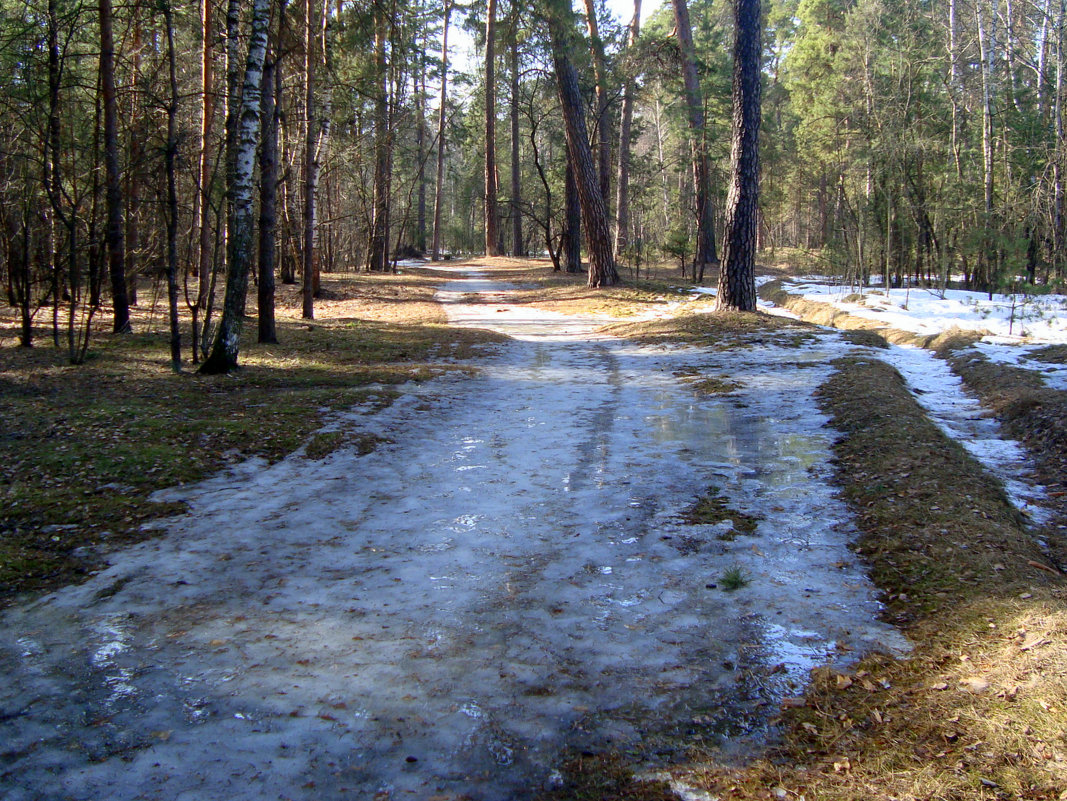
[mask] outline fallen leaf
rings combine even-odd
[[[879,710],[875,709],[870,712],[871,717],[876,723],[881,724],[883,723],[883,717]]]
[[[162,742],[168,742],[174,730],[161,730],[152,733],[152,737],[161,741]]]
[[[837,689],[845,689],[853,685],[853,681],[849,676],[842,674],[836,674],[836,683]]]
[[[965,691],[975,693],[979,693],[983,692],[989,688],[989,682],[980,677],[967,677],[959,681],[959,688]]]
[[[1033,567],[1050,573],[1057,576],[1063,575],[1058,570],[1050,566],[1035,560],[1027,560],[1027,564]]]
[[[930,689],[939,691],[948,689],[948,684],[944,682],[938,682],[930,685]]]
[[[214,647],[219,647],[225,645],[226,641],[222,639],[213,639],[209,642],[209,646]]]
[[[1029,634],[1020,646],[1021,651],[1027,651],[1049,644],[1050,640],[1039,635]]]
[[[818,732],[817,727],[809,722],[805,722],[801,724],[803,728],[807,731],[812,734],[817,734]]]
[[[781,706],[783,709],[796,708],[801,708],[807,705],[804,697],[786,697],[781,700]]]
[[[835,772],[846,772],[851,770],[850,760],[847,757],[841,760],[833,762],[833,767]]]
[[[877,691],[877,686],[872,682],[865,678],[861,680],[861,684],[864,689],[869,692]]]

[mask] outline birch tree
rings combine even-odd
[[[205,374],[225,373],[237,367],[245,297],[247,293],[249,271],[253,253],[254,217],[253,176],[261,125],[261,88],[270,13],[270,0],[253,0],[250,36],[242,89],[236,123],[235,149],[228,195],[232,210],[233,224],[228,243],[228,269],[224,305],[211,352],[199,371]]]

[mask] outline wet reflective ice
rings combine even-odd
[[[172,491],[193,508],[160,539],[115,555],[113,566],[87,583],[6,612],[0,632],[0,786],[6,798],[374,798],[522,798],[551,783],[565,749],[627,749],[653,763],[682,752],[692,733],[732,749],[759,741],[781,695],[797,693],[810,667],[868,650],[905,648],[895,631],[877,622],[872,590],[845,546],[852,534],[848,513],[827,485],[830,436],[810,396],[846,347],[832,334],[801,348],[768,344],[726,351],[650,348],[590,334],[597,323],[506,305],[506,286],[456,281],[442,296],[456,323],[496,327],[520,338],[497,349],[475,377],[447,377],[412,387],[387,410],[352,409],[337,424],[391,439],[369,455],[344,450],[316,463],[295,456],[271,467],[254,460],[201,485]],[[687,526],[679,515],[711,487],[759,523],[755,535],[724,539],[722,525]],[[691,368],[736,380],[741,388],[726,396],[701,396],[674,374]],[[748,586],[726,593],[720,576],[735,567],[749,576]],[[494,292],[494,303],[466,304],[471,292]]]

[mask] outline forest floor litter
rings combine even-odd
[[[573,760],[615,755],[647,774],[684,762],[692,769],[672,791],[694,798],[717,781],[707,768],[692,768],[695,753],[731,766],[781,731],[815,739],[826,731],[804,696],[871,684],[872,699],[896,692],[869,672],[851,673],[860,657],[907,665],[912,646],[885,618],[916,603],[902,593],[885,610],[860,558],[848,547],[862,532],[834,481],[836,436],[817,393],[837,374],[886,356],[834,332],[785,322],[751,322],[706,338],[689,318],[649,322],[645,335],[625,340],[608,310],[578,316],[549,308],[524,284],[502,282],[482,268],[435,266],[439,302],[453,325],[486,329],[508,337],[472,363],[465,353],[441,356],[454,369],[416,383],[364,387],[359,404],[330,415],[321,452],[300,451],[273,464],[251,458],[206,481],[166,490],[157,499],[188,504],[188,514],[160,522],[161,536],[109,554],[110,566],[81,584],[11,606],[0,619],[0,783],[6,798],[372,798],[505,799],[570,794]],[[942,409],[941,431],[962,439],[982,438],[995,462],[1004,447],[947,374],[917,383],[913,394],[956,397]],[[759,762],[757,797],[800,797],[796,776]],[[860,771],[856,755],[826,751],[826,771],[834,783]],[[1041,503],[1020,457],[1011,477],[1030,505]],[[726,778],[740,794],[744,782],[727,769]],[[673,300],[649,315],[661,319]]]

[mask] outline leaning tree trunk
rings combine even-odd
[[[694,273],[698,281],[702,280],[706,265],[717,263],[714,233],[714,219],[710,183],[710,167],[707,153],[705,121],[689,15],[686,0],[671,0],[675,14],[678,41],[681,52],[684,90],[690,129],[690,143],[693,161],[693,180],[696,199],[697,223],[697,248]]]
[[[616,212],[617,216],[616,234],[614,251],[616,260],[629,246],[630,211],[629,204],[629,176],[632,122],[635,91],[635,80],[632,74],[627,74],[623,88],[620,129]],[[634,0],[634,15],[629,30],[627,41],[627,51],[633,52],[640,32],[641,0]]]
[[[732,179],[728,197],[722,268],[719,276],[716,309],[756,310],[756,292],[754,274],[758,224],[759,154],[759,135],[761,104],[761,19],[760,0],[735,0],[735,35],[733,77],[733,96]]]
[[[495,30],[496,0],[487,0],[485,87],[485,189],[484,207],[485,215],[485,251],[487,256],[501,256],[499,228],[499,211],[497,203],[498,190],[496,157],[495,62]]]
[[[266,50],[270,0],[253,0],[251,33],[236,128],[236,143],[228,195],[233,211],[233,228],[228,243],[228,270],[224,306],[211,352],[199,371],[206,374],[226,373],[236,368],[249,270],[254,250],[254,209],[253,186],[254,170],[261,123],[261,82]]]
[[[100,73],[104,112],[104,139],[106,182],[107,223],[105,235],[113,300],[113,332],[118,333],[127,333],[131,331],[125,269],[125,262],[122,197],[118,152],[118,117],[114,65],[115,58],[112,25],[112,0],[98,0],[101,44],[100,61]],[[55,305],[58,306],[58,298],[54,298]]]
[[[445,149],[447,85],[448,65],[448,32],[451,10],[451,0],[445,0],[442,40],[442,64],[437,143],[437,157],[432,246],[432,261],[438,261],[441,255],[441,221],[443,194]]]
[[[565,0],[550,0],[546,5],[557,86],[564,119],[569,158],[574,169],[589,252],[588,285],[594,288],[616,284],[620,281],[613,257],[608,218],[588,137],[579,80],[570,55],[573,32],[572,14]]]

